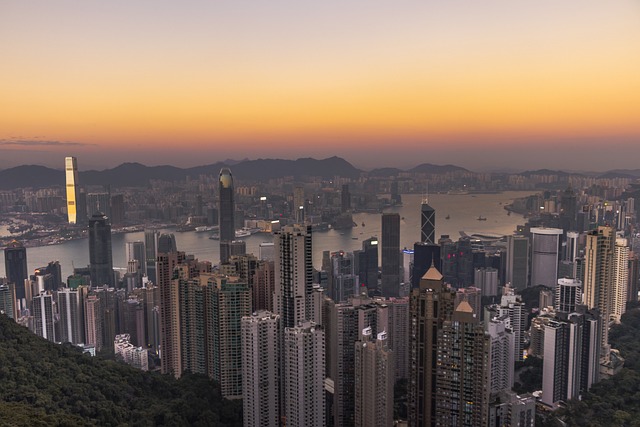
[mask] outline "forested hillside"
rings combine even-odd
[[[34,426],[41,425],[159,425],[242,426],[241,402],[223,399],[216,384],[206,377],[197,375],[186,375],[178,381],[170,376],[140,371],[121,363],[91,357],[69,345],[56,345],[36,336],[3,315],[0,315],[0,425]]]

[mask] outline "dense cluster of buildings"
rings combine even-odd
[[[313,229],[304,211],[304,195],[293,192],[292,199],[300,208],[274,233],[274,243],[256,256],[234,240],[237,227],[233,173],[227,168],[222,169],[217,180],[220,262],[201,261],[179,249],[174,236],[148,229],[144,241],[127,243],[127,272],[119,277],[112,268],[110,217],[98,208],[85,220],[77,215],[77,166],[74,158],[67,158],[67,209],[69,222],[88,222],[90,263],[63,282],[59,265],[54,262],[28,275],[25,249],[15,240],[5,250],[6,279],[0,285],[0,310],[47,340],[74,343],[93,353],[112,354],[141,369],[157,369],[180,378],[185,372],[206,374],[218,383],[225,398],[243,400],[245,426],[388,426],[399,420],[411,426],[534,426],[537,404],[551,410],[587,391],[594,383],[616,371],[623,361],[607,341],[610,324],[620,321],[628,301],[637,301],[639,278],[634,200],[596,201],[588,194],[569,190],[543,196],[547,211],[532,218],[512,236],[442,236],[436,240],[435,211],[425,199],[420,207],[421,223],[413,249],[400,249],[400,215],[392,212],[381,214],[381,236],[363,240],[361,251],[324,251],[322,267],[317,271],[312,264]],[[514,367],[530,356],[543,359],[542,389],[534,394],[519,395],[512,391],[517,376]],[[519,294],[532,287],[540,287],[539,303],[528,307]],[[396,384],[406,384],[406,411],[398,410]],[[340,201],[344,214],[351,211],[351,196],[345,184]]]

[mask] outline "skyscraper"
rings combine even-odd
[[[483,326],[469,304],[464,300],[456,308],[450,320],[445,320],[442,325],[442,333],[437,339],[436,393],[435,405],[436,409],[435,426],[466,426],[470,427],[485,425],[488,415],[490,376],[489,366],[490,338],[485,332]]]
[[[608,348],[608,322],[613,312],[614,257],[616,236],[613,228],[605,226],[599,226],[598,228],[587,233],[584,264],[583,297],[584,304],[590,309],[597,308],[603,319],[601,323],[602,330],[601,335],[603,349]],[[608,358],[608,351],[604,350],[602,354],[603,357]]]
[[[287,226],[281,231],[274,233],[275,255],[275,284],[274,301],[275,313],[280,315],[284,327],[293,327],[310,318],[312,305],[311,298],[313,287],[312,242],[311,226]]]
[[[557,276],[560,250],[563,230],[554,228],[531,228],[532,237],[531,286],[543,285],[551,288],[555,288],[557,281]]]
[[[125,253],[127,261],[135,260],[139,263],[137,264],[138,270],[137,272],[141,278],[147,271],[146,264],[146,256],[145,243],[141,241],[136,241],[132,242],[126,242]]]
[[[208,327],[212,339],[208,349],[212,362],[209,375],[220,385],[220,389],[222,396],[229,399],[236,398],[242,398],[242,369],[241,318],[251,315],[251,299],[248,284],[240,281],[238,277],[214,276],[208,280],[212,283],[210,300],[211,304],[207,317]]]
[[[158,246],[159,232],[156,230],[145,230],[144,234],[145,238],[144,245],[145,243],[145,256],[146,272],[148,279],[157,285],[156,268],[156,261],[158,253]]]
[[[599,380],[600,344],[601,318],[597,310],[586,311],[582,305],[578,313],[558,313],[555,319],[548,321],[544,327],[544,357],[541,402],[553,407],[559,402],[577,398]]]
[[[436,426],[436,390],[438,338],[445,320],[450,320],[454,310],[455,293],[445,286],[443,276],[436,268],[432,266],[421,279],[419,287],[412,290],[410,302],[411,319],[410,368],[408,391],[408,399],[409,425],[417,427],[430,426]]]
[[[223,263],[227,261],[229,254],[223,254],[223,243],[235,240],[235,221],[234,184],[232,174],[229,168],[222,168],[219,174],[219,218],[220,256]]]
[[[362,334],[362,339],[355,343],[355,427],[385,427],[393,425],[395,375],[394,374],[394,353],[388,348],[386,332],[377,333],[377,339],[372,340],[370,326]]]
[[[25,279],[28,279],[27,256],[25,247],[20,242],[13,240],[4,250],[6,276],[9,283],[13,283],[15,287],[15,296],[20,302],[25,296]]]
[[[424,243],[435,244],[435,210],[428,204],[428,200],[424,199],[421,205],[421,236],[420,241]]]
[[[575,312],[577,306],[582,304],[582,283],[575,279],[569,279],[563,278],[558,280],[558,284],[555,291],[555,303],[554,307],[557,311],[561,311],[569,313]]]
[[[362,250],[358,254],[358,261],[359,269],[358,273],[360,284],[366,286],[369,291],[374,292],[378,289],[378,269],[379,265],[378,260],[378,251],[379,243],[377,237],[372,237],[362,242]]]
[[[281,353],[281,329],[279,316],[267,311],[258,311],[249,316],[243,317],[241,321],[242,369],[243,426],[248,427],[278,427],[280,423],[280,387],[281,375],[280,371]]]
[[[296,427],[322,427],[326,424],[324,383],[325,377],[325,333],[322,327],[310,321],[305,321],[295,327],[285,328],[283,349],[284,357],[284,380],[283,384],[284,410],[287,426]]]
[[[566,235],[566,245],[565,260],[572,262],[574,262],[578,256],[578,241],[580,234],[574,231],[569,231]]]
[[[43,292],[33,298],[33,308],[34,326],[36,335],[53,342],[57,342],[54,323],[54,313],[55,315],[53,296],[50,292]]]
[[[177,377],[182,374],[181,355],[179,290],[178,289],[180,277],[173,279],[174,270],[185,258],[184,252],[171,252],[169,253],[159,253],[157,260],[157,275],[160,303],[160,340],[161,362],[161,371],[163,374],[170,373]],[[186,280],[190,279],[189,274],[187,274]]]
[[[509,326],[509,321],[508,316],[505,315],[485,320],[486,328],[491,340],[491,344],[490,349],[491,353],[490,362],[490,393],[497,393],[503,390],[510,390],[514,384],[514,370],[515,362],[514,358],[515,350],[515,338],[513,332]]]
[[[613,284],[612,293],[612,319],[619,323],[622,315],[626,312],[627,295],[629,280],[629,249],[627,239],[621,238],[617,238],[615,242],[614,259]]]
[[[512,235],[507,237],[507,255],[506,278],[506,283],[510,283],[512,287],[518,291],[525,289],[528,285],[529,267],[529,240],[526,236]]]
[[[385,297],[395,297],[399,296],[400,286],[400,215],[397,213],[383,213],[382,216],[382,271],[381,294]]]
[[[413,264],[411,274],[411,288],[417,288],[423,275],[426,273],[431,266],[435,266],[440,271],[442,262],[441,261],[441,247],[436,244],[421,242],[415,242],[413,250]]]
[[[330,264],[328,274],[328,294],[335,302],[345,302],[350,297],[358,293],[359,285],[358,277],[355,273],[354,257],[352,253],[341,251],[331,253],[330,258]]]
[[[342,186],[341,199],[341,211],[344,213],[349,212],[351,209],[351,195],[349,189],[349,185],[347,184],[343,184]]]
[[[77,214],[78,209],[77,205],[78,199],[78,180],[77,159],[74,157],[65,157],[65,164],[66,186],[67,211],[68,221],[71,224],[77,224],[78,219]]]
[[[57,292],[58,311],[60,316],[59,325],[60,323],[60,334],[59,341],[63,343],[69,342],[75,344],[85,343],[85,335],[84,302],[87,290],[86,286],[82,286],[77,289],[64,288]]]
[[[92,286],[95,287],[106,285],[110,287],[114,287],[114,278],[112,256],[111,233],[111,227],[107,217],[103,214],[99,212],[93,215],[89,221],[89,248],[90,270]]]
[[[159,235],[157,243],[157,254],[164,253],[172,253],[177,252],[177,246],[175,236],[173,233],[170,234],[164,233]]]
[[[15,320],[18,318],[18,313],[17,309],[15,291],[15,287],[13,283],[2,283],[0,280],[0,314],[6,315],[8,317]]]

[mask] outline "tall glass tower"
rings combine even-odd
[[[77,215],[78,217],[78,193],[77,188],[78,180],[77,159],[74,157],[66,157],[65,160],[66,188],[68,222],[71,224],[76,224],[78,220]]]
[[[235,226],[234,215],[235,211],[234,196],[234,187],[232,174],[229,168],[222,168],[219,175],[219,218],[220,258],[222,263],[228,261],[229,254],[228,253],[228,245],[224,245],[225,242],[229,242],[235,240]]]
[[[421,205],[421,235],[420,242],[432,244],[436,244],[435,237],[435,211],[428,203],[427,199],[424,199]]]
[[[89,249],[91,282],[93,287],[107,285],[110,287],[114,287],[114,280],[112,256],[111,227],[108,218],[104,214],[97,212],[89,219]]]
[[[25,299],[25,286],[24,282],[28,277],[28,273],[26,249],[20,242],[14,240],[4,249],[5,261],[5,272],[9,283],[13,283],[15,287],[16,298],[19,300]]]

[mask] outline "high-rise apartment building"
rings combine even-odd
[[[325,380],[325,333],[322,327],[310,321],[305,321],[295,327],[285,328],[283,345],[284,365],[283,378],[284,414],[287,426],[296,427],[322,427],[326,425],[324,380]]]
[[[85,304],[85,298],[88,290],[86,286],[80,286],[78,289],[64,288],[57,292],[57,300],[59,316],[60,334],[59,341],[63,343],[69,342],[75,344],[85,343],[85,316],[84,312]]]
[[[608,360],[608,321],[613,313],[614,256],[616,235],[613,228],[605,226],[599,226],[598,228],[587,233],[584,264],[583,301],[589,309],[597,309],[603,317],[601,337],[603,350],[602,356]]]
[[[160,321],[160,340],[161,368],[162,373],[171,373],[178,378],[182,374],[181,355],[180,322],[179,287],[180,276],[173,280],[173,274],[176,267],[184,261],[185,256],[184,252],[172,252],[170,253],[159,253],[157,260],[157,271],[159,295]],[[183,280],[193,278],[194,274],[187,273]]]
[[[420,242],[431,244],[436,244],[435,235],[435,210],[428,203],[428,199],[423,199],[421,206],[421,233]]]
[[[464,301],[458,305],[453,314],[451,320],[445,320],[442,325],[442,333],[437,339],[436,396],[435,404],[436,410],[435,425],[440,426],[466,426],[470,427],[483,425],[487,422],[488,412],[490,377],[490,339],[478,317],[469,304]]]
[[[229,254],[223,252],[223,243],[235,240],[235,205],[234,201],[235,193],[233,177],[229,168],[222,168],[219,174],[219,207],[218,212],[219,216],[218,225],[219,223],[220,254],[222,264],[228,260]]]
[[[96,294],[90,294],[85,300],[85,344],[89,346],[93,346],[96,352],[102,351],[103,346],[103,334],[104,314],[101,301]]]
[[[112,255],[111,228],[108,219],[104,214],[95,213],[89,221],[89,251],[91,282],[93,287],[97,287],[105,285],[112,287],[114,286],[114,279]]]
[[[555,228],[540,228],[531,228],[532,240],[531,281],[531,286],[543,285],[552,288],[556,287],[558,276],[558,267],[563,230]]]
[[[513,288],[520,291],[528,286],[529,274],[529,239],[525,236],[513,235],[507,237],[507,254],[506,277],[506,283],[510,283]]]
[[[359,289],[359,283],[358,276],[355,271],[355,266],[354,255],[348,252],[338,251],[330,254],[329,262],[328,281],[328,294],[335,302],[345,302],[351,297],[357,294]]]
[[[274,233],[275,253],[275,284],[274,299],[275,313],[280,315],[284,327],[293,327],[310,318],[312,305],[311,298],[313,287],[312,238],[310,226],[287,226],[280,231]]]
[[[281,343],[282,335],[280,317],[270,312],[261,310],[241,319],[242,373],[243,423],[244,427],[279,427],[281,419],[280,414],[281,402],[280,395],[281,371],[280,366],[282,355]]]
[[[65,157],[65,164],[66,188],[66,197],[68,222],[71,224],[78,224],[78,209],[77,205],[78,199],[78,180],[77,159],[74,157]]]
[[[212,338],[208,351],[212,360],[210,375],[220,386],[221,394],[228,399],[242,398],[242,368],[241,323],[242,318],[251,314],[251,297],[249,288],[246,282],[241,282],[238,277],[212,276],[209,280],[211,284],[210,308],[207,315],[208,329]]]
[[[356,341],[362,338],[361,333],[365,328],[370,327],[373,334],[391,330],[389,323],[390,319],[388,306],[381,301],[362,296],[353,298],[347,303],[336,303],[330,299],[325,300],[323,321],[327,336],[327,376],[333,383],[333,405],[332,409],[333,425],[337,427],[353,425],[355,421],[354,404],[355,371],[353,362]]]
[[[0,314],[6,315],[8,317],[15,320],[18,318],[18,310],[16,301],[15,290],[15,285],[12,283],[0,283]]]
[[[582,304],[582,284],[580,281],[573,279],[559,279],[555,292],[555,302],[554,306],[555,310],[569,313],[573,313],[578,305]]]
[[[385,331],[377,333],[377,339],[372,340],[370,326],[362,332],[362,339],[355,343],[355,352],[354,356],[355,370],[355,427],[384,427],[393,425],[394,399],[394,389],[395,379],[394,368],[395,364],[393,351],[387,346],[387,335]]]
[[[57,338],[55,332],[55,305],[53,295],[49,292],[43,292],[33,298],[33,302],[34,332],[39,336],[53,342],[57,342]]]
[[[381,301],[382,304],[386,304],[388,308],[388,337],[387,344],[394,354],[396,380],[409,378],[409,352],[410,314],[409,297],[402,298],[392,298]]]
[[[626,312],[627,295],[629,282],[629,248],[627,239],[621,238],[617,238],[615,242],[614,257],[613,283],[612,292],[612,307],[611,316],[613,320],[619,323],[622,315]]]
[[[510,323],[507,315],[500,316],[485,320],[486,329],[489,335],[491,341],[490,350],[490,385],[489,389],[491,393],[497,393],[503,390],[509,390],[514,386],[515,346],[515,337],[509,325]]]
[[[600,362],[601,322],[600,313],[596,310],[587,311],[585,306],[579,306],[575,313],[557,313],[556,318],[545,323],[544,328],[544,356],[542,390],[541,402],[554,408],[559,402],[577,398],[599,380]]]
[[[400,215],[397,213],[382,213],[382,242],[381,261],[382,265],[381,288],[381,295],[385,297],[398,297],[400,289]]]

